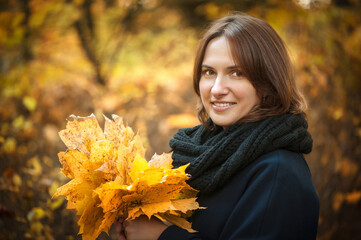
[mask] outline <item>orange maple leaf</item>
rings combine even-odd
[[[107,233],[115,220],[119,217],[126,219],[133,219],[141,215],[154,216],[179,226],[192,232],[191,225],[185,218],[190,216],[193,210],[201,208],[196,201],[197,191],[189,186],[186,181],[190,176],[185,173],[186,165],[173,170],[171,154],[154,155],[148,164],[144,157],[145,151],[139,136],[134,134],[131,128],[124,126],[122,119],[116,115],[112,115],[113,121],[105,117],[104,133],[100,127],[94,115],[86,117],[80,117],[70,116],[73,121],[68,121],[66,128],[58,133],[67,147],[67,151],[57,154],[63,167],[62,171],[64,175],[72,179],[72,180],[58,189],[53,197],[63,195],[68,199],[67,209],[75,209],[80,217],[78,223],[80,227],[79,234],[83,234],[83,239],[95,239],[103,231]]]

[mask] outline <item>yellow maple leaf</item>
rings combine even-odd
[[[105,117],[104,133],[100,127],[94,115],[87,117],[80,117],[70,116],[71,120],[67,124],[66,128],[58,133],[67,147],[67,151],[57,154],[63,167],[62,171],[64,175],[72,179],[72,180],[57,190],[54,196],[64,195],[68,200],[67,209],[75,209],[80,217],[78,223],[80,227],[79,234],[83,234],[83,239],[95,239],[102,232],[108,232],[114,221],[119,217],[126,219],[133,219],[142,215],[154,216],[177,225],[192,232],[191,225],[186,219],[193,210],[201,208],[196,201],[197,191],[189,186],[186,182],[190,176],[185,173],[186,165],[173,170],[171,154],[154,155],[148,163],[144,157],[145,151],[140,137],[134,134],[133,130],[129,127],[124,126],[122,118],[112,114],[113,121]]]
[[[172,161],[173,163],[173,160],[170,154],[162,153],[164,154],[160,155],[154,154],[150,161],[149,162],[149,166],[152,166],[157,168],[161,168],[161,167],[170,169],[173,168]]]

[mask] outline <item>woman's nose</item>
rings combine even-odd
[[[225,77],[221,75],[218,75],[214,82],[214,83],[211,90],[212,95],[214,95],[216,97],[220,96],[225,95],[227,94],[229,90],[227,86],[226,87]]]

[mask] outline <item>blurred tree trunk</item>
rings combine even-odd
[[[31,35],[31,31],[29,26],[29,22],[31,13],[29,5],[30,1],[31,0],[23,0],[20,2],[22,10],[24,13],[24,18],[22,24],[24,28],[24,34],[22,48],[22,57],[24,62],[28,62],[34,59],[33,53],[31,48],[32,44],[30,39]]]
[[[91,6],[94,0],[85,0],[81,7],[81,17],[73,23],[81,43],[81,45],[89,61],[93,67],[95,72],[95,78],[98,83],[102,85],[106,85],[105,77],[103,75],[101,69],[100,60],[97,55],[96,48],[96,37],[94,31],[94,20],[91,11]]]

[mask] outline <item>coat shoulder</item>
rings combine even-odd
[[[301,173],[309,175],[311,174],[307,163],[302,153],[297,153],[286,150],[276,150],[263,155],[254,161],[254,165],[258,167],[262,166],[264,167],[266,166],[272,168],[276,168],[277,172],[281,172],[286,171],[297,175]]]

